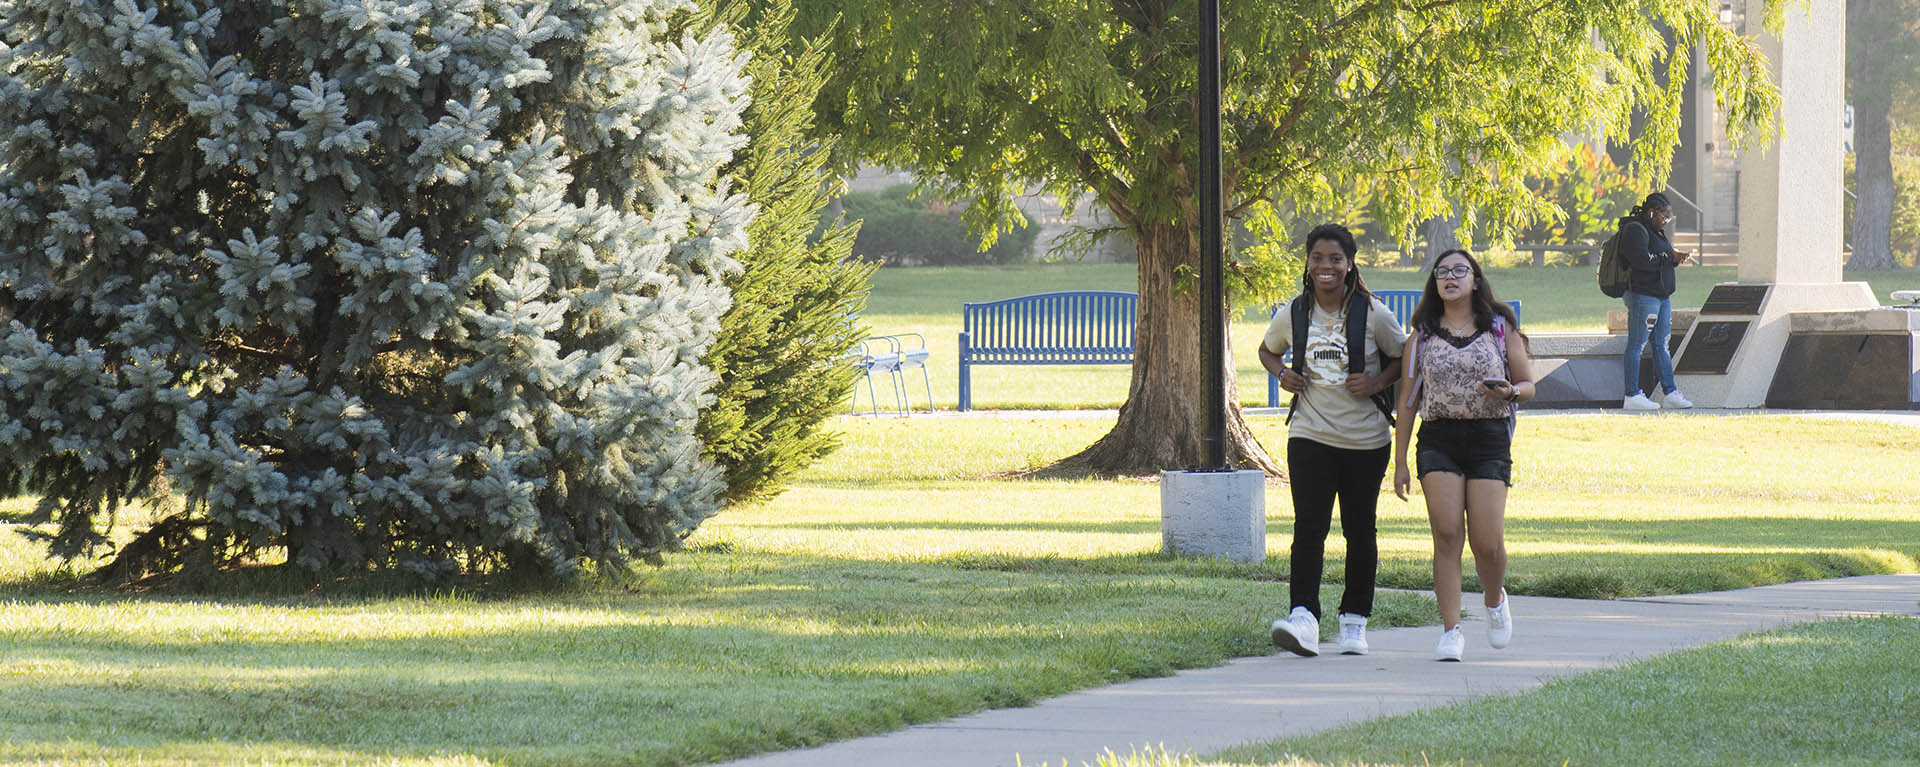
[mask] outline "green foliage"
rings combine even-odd
[[[1531,181],[1529,185],[1535,193],[1551,201],[1566,216],[1530,227],[1514,235],[1517,240],[1531,243],[1592,244],[1603,241],[1617,229],[1619,219],[1641,198],[1639,188],[1625,172],[1616,166],[1607,154],[1594,151],[1588,144],[1575,145],[1566,164],[1556,173]],[[1579,254],[1554,252],[1548,256],[1548,265],[1567,265],[1580,261]]]
[[[503,569],[549,575],[656,558],[717,510],[720,471],[703,457],[692,427],[715,379],[699,359],[713,342],[753,208],[718,178],[736,148],[746,85],[729,35],[667,37],[684,0],[583,0],[577,3],[361,0],[141,4],[100,0],[0,0],[0,308],[12,322],[0,334],[0,481],[44,494],[29,523],[51,526],[51,552],[73,558],[107,542],[119,508],[131,498],[163,507],[161,520],[119,552],[117,577],[183,571],[194,578],[256,554],[329,573],[380,568],[427,574]]]
[[[1902,124],[1892,130],[1891,160],[1893,203],[1890,219],[1889,246],[1896,265],[1909,268],[1920,265],[1920,125]],[[1858,200],[1850,195],[1843,198],[1844,231],[1852,236]],[[1850,153],[1845,160],[1845,175],[1850,180],[1857,179],[1856,156]]]
[[[933,204],[916,194],[914,185],[894,185],[879,192],[853,192],[842,197],[845,218],[863,222],[853,248],[854,257],[890,266],[950,266],[984,264],[1005,264],[1031,261],[1038,230],[1031,218],[1018,211],[1020,224],[988,243],[968,232],[959,207]]]
[[[1895,200],[1890,241],[1896,261],[1906,267],[1920,266],[1920,124],[1909,123],[1895,128],[1893,135],[1893,175]]]
[[[1736,135],[1764,126],[1779,101],[1757,48],[1717,23],[1709,3],[1623,4],[1608,1],[1397,4],[1263,1],[1222,4],[1224,195],[1231,216],[1253,216],[1255,232],[1280,232],[1254,208],[1272,202],[1287,210],[1318,210],[1340,190],[1364,185],[1378,195],[1370,206],[1384,231],[1405,233],[1427,217],[1453,212],[1468,230],[1509,233],[1556,216],[1550,202],[1529,193],[1525,182],[1565,163],[1564,135],[1589,132],[1636,148],[1627,175],[1640,187],[1668,172],[1691,52],[1702,49],[1716,74],[1713,87]],[[974,200],[966,219],[978,228],[1005,227],[1010,201],[1034,183],[1068,202],[1089,191],[1136,235],[1156,225],[1192,231],[1195,27],[1192,2],[1086,3],[1058,0],[1025,3],[1017,14],[989,4],[879,0],[802,0],[803,17],[844,18],[840,53],[847,66],[822,96],[823,124],[841,131],[859,153],[947,180],[952,198]],[[1236,264],[1243,291],[1272,290],[1263,280],[1292,278],[1291,270]],[[1157,279],[1173,277],[1172,255],[1142,252],[1141,270]],[[1250,261],[1286,251],[1282,243],[1236,254]],[[1637,115],[1645,128],[1629,136]]]
[[[735,305],[722,318],[718,339],[704,360],[720,376],[713,403],[701,411],[698,432],[709,456],[721,467],[727,487],[723,498],[730,503],[774,493],[796,472],[836,447],[836,435],[825,427],[826,418],[837,412],[857,373],[847,354],[863,332],[847,319],[864,311],[873,267],[848,259],[857,225],[832,224],[815,238],[816,220],[828,201],[823,168],[833,146],[807,137],[813,122],[811,106],[830,66],[823,41],[790,41],[791,4],[778,0],[747,25],[738,22],[748,9],[744,3],[724,3],[726,20],[741,29],[741,48],[754,56],[748,67],[751,103],[744,116],[748,145],[726,171],[761,212],[748,229],[749,247],[736,255],[744,270],[728,279]]]

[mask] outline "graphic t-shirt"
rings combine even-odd
[[[1288,434],[1341,449],[1370,450],[1388,445],[1393,437],[1387,420],[1370,399],[1353,397],[1347,390],[1348,360],[1345,306],[1338,312],[1327,312],[1313,301],[1304,359],[1308,388],[1298,396]],[[1364,354],[1368,376],[1379,374],[1381,352],[1392,358],[1401,357],[1406,335],[1383,302],[1373,299],[1368,315]],[[1293,341],[1292,314],[1285,306],[1273,317],[1263,339],[1263,346],[1276,355],[1284,354]]]

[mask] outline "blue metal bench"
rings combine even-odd
[[[958,411],[972,410],[971,365],[1060,365],[1131,364],[1133,360],[1133,337],[1138,300],[1136,293],[1119,291],[1066,291],[1022,296],[995,301],[963,303],[963,328],[958,341]]]
[[[1423,290],[1392,289],[1370,291],[1377,297],[1392,311],[1397,322],[1403,329],[1407,326],[1413,313],[1423,294]],[[1278,407],[1280,403],[1280,390],[1277,377],[1269,375],[1268,386],[1268,407]],[[1505,302],[1514,310],[1516,318],[1520,316],[1521,300],[1509,300]],[[1287,302],[1274,306],[1273,313],[1285,310]],[[1293,349],[1283,355],[1283,360],[1290,362]]]

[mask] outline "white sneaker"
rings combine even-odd
[[[1488,639],[1490,646],[1496,649],[1506,648],[1510,643],[1513,630],[1512,619],[1510,611],[1510,602],[1503,588],[1500,604],[1494,607],[1487,608],[1488,616]]]
[[[1366,636],[1367,616],[1342,613],[1338,617],[1340,632],[1339,646],[1341,654],[1352,655],[1365,655],[1368,651]]]
[[[1644,393],[1636,393],[1623,399],[1623,409],[1627,410],[1650,411],[1660,409],[1660,405],[1649,398]]]
[[[1442,635],[1436,647],[1435,656],[1436,661],[1460,661],[1463,655],[1465,641],[1459,626],[1446,630]]]
[[[1670,409],[1687,409],[1695,406],[1677,389],[1663,395],[1660,402],[1662,407]]]
[[[1295,606],[1288,618],[1275,620],[1271,625],[1271,637],[1275,646],[1305,657],[1317,656],[1319,641],[1319,621],[1305,606]]]

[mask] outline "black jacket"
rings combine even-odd
[[[1652,229],[1641,217],[1631,217],[1622,222],[1618,253],[1630,272],[1628,289],[1632,292],[1659,298],[1669,298],[1676,290],[1675,261],[1672,244],[1663,230]]]

